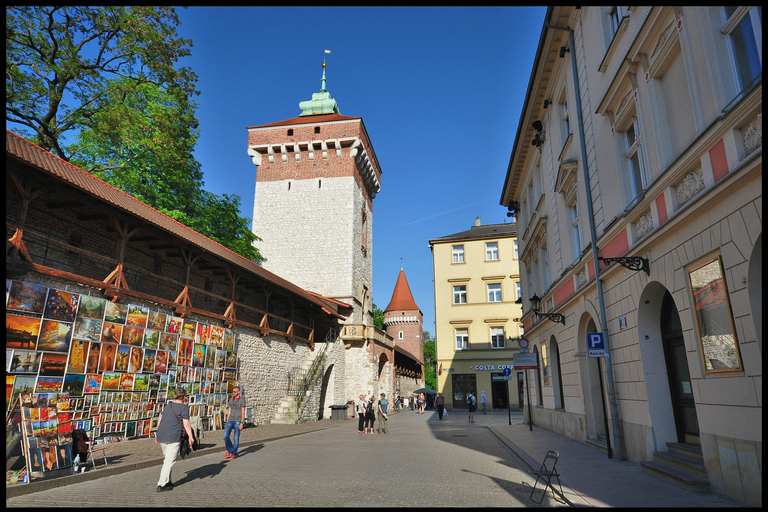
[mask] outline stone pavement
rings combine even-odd
[[[528,499],[534,480],[527,472],[530,467],[538,467],[548,448],[560,451],[559,469],[566,499],[545,496],[542,506],[683,507],[746,506],[711,492],[696,494],[643,473],[638,464],[607,458],[603,452],[535,426],[531,432],[519,412],[513,413],[510,426],[507,413],[475,414],[476,423],[468,424],[466,413],[455,411],[441,421],[432,410],[422,415],[407,410],[390,415],[388,436],[357,434],[357,420],[337,421],[325,420],[297,425],[264,425],[242,431],[240,455],[236,461],[224,461],[222,431],[206,432],[201,444],[205,447],[174,466],[174,491],[156,494],[155,487],[161,463],[160,450],[153,440],[125,441],[111,445],[107,452],[109,465],[98,464],[94,470],[89,463],[86,473],[45,481],[7,486],[6,505],[10,507],[49,506],[124,506],[127,502],[135,506],[405,506],[416,507],[439,506],[538,506]]]

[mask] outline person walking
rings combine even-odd
[[[468,411],[469,416],[468,417],[468,422],[474,422],[474,414],[477,408],[477,404],[475,396],[470,392],[467,397]]]
[[[381,397],[379,401],[377,406],[378,416],[378,434],[382,434],[388,435],[387,424],[388,416],[387,418],[388,406],[388,401],[384,392],[380,394]]]
[[[481,397],[480,397],[482,408],[482,414],[486,414],[486,410],[487,400],[486,393],[485,395],[484,391],[481,391]]]
[[[442,394],[443,393],[438,393],[438,394],[435,400],[435,404],[438,412],[439,420],[442,420],[444,412],[445,399]]]
[[[367,404],[366,403],[365,417],[366,421],[365,426],[365,433],[374,434],[375,410],[374,403],[374,398],[372,394]],[[370,432],[367,431],[370,429]]]
[[[241,387],[235,386],[232,392],[232,396],[228,402],[226,423],[224,431],[224,439],[227,452],[224,459],[237,459],[240,433],[244,426],[245,412],[245,401],[241,394]],[[230,440],[230,436],[233,432],[233,440]]]
[[[418,401],[419,412],[420,414],[424,414],[425,400],[426,400],[425,395],[423,392],[419,394]]]
[[[156,436],[155,442],[160,444],[164,459],[157,485],[157,492],[169,491],[174,487],[171,478],[171,471],[179,454],[180,442],[182,431],[186,431],[189,439],[189,447],[193,447],[194,439],[189,419],[189,407],[184,403],[186,395],[185,389],[179,386],[175,389],[173,401],[168,403],[161,414]]]
[[[366,405],[365,394],[359,395],[359,400],[357,404],[358,422],[358,433],[365,433],[365,429],[366,419],[365,421]]]

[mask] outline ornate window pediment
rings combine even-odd
[[[558,172],[555,191],[563,195],[566,204],[571,204],[575,199],[575,193],[577,186],[577,178],[578,162],[575,160],[568,160],[561,163],[559,167]]]

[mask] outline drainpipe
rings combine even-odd
[[[621,439],[615,395],[607,327],[605,307],[598,257],[597,240],[591,191],[589,176],[587,154],[584,131],[580,92],[575,51],[576,50],[574,32],[571,28],[551,25],[545,20],[544,24],[547,28],[569,32],[569,44],[575,93],[582,165],[586,191],[588,214],[593,260],[595,271],[600,314],[601,329],[605,337],[605,361],[607,377],[609,406],[611,411],[614,434],[615,453],[618,459],[623,459]]]

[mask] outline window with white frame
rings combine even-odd
[[[464,245],[453,245],[452,248],[452,263],[464,263]]]
[[[521,284],[518,280],[516,283],[515,281],[516,293],[516,300],[521,298]]]
[[[456,348],[458,350],[464,350],[469,349],[469,343],[468,328],[455,328]]]
[[[572,257],[572,262],[576,262],[579,258],[581,253],[581,244],[579,226],[579,212],[578,201],[574,196],[572,203],[566,205],[566,209],[568,217],[569,227],[568,225],[569,237],[569,241]]]
[[[727,38],[728,50],[731,58],[733,71],[737,82],[737,90],[742,91],[762,72],[762,7],[732,6],[722,6],[723,26],[722,32]]]
[[[497,242],[489,242],[485,244],[486,254],[486,261],[496,261],[499,259],[498,244]]]
[[[488,303],[497,302],[502,302],[502,288],[500,283],[496,283],[492,284],[488,284],[487,289],[488,287]]]
[[[513,241],[513,259],[516,259],[516,261],[519,257],[519,252],[518,241],[514,240],[516,241]]]
[[[563,138],[563,146],[568,138],[572,133],[571,129],[570,116],[569,111],[568,102],[565,91],[563,91],[561,99],[558,106],[559,108],[561,131]]]
[[[623,175],[619,177],[625,198],[625,205],[629,205],[639,197],[645,189],[646,183],[646,179],[643,160],[641,139],[638,122],[636,117],[632,117],[623,131],[618,132],[621,142],[623,157],[621,168]]]
[[[503,327],[490,327],[491,345],[491,349],[505,349],[505,333]]]
[[[453,287],[453,304],[467,304],[467,296],[466,285],[459,285]]]
[[[403,331],[399,331],[399,338],[401,341],[404,337]]]
[[[623,15],[622,12],[623,7],[615,6],[610,6],[608,12],[610,25],[611,35],[611,39],[615,36],[621,23]]]

